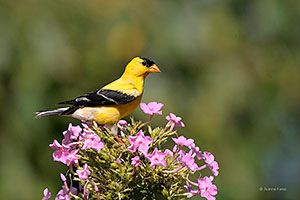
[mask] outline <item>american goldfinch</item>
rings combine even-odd
[[[133,112],[140,103],[142,97],[144,86],[144,81],[147,75],[151,73],[157,73],[161,71],[152,60],[144,57],[134,57],[127,65],[124,72],[120,78],[97,90],[67,101],[60,102],[59,104],[66,106],[53,110],[36,112],[36,118],[55,115],[68,116],[79,119],[86,122],[91,122],[95,121],[99,124],[112,125],[118,122],[122,118]]]

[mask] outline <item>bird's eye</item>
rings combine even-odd
[[[150,67],[145,60],[144,62],[143,60],[142,65],[143,65],[147,67]]]
[[[149,68],[150,67],[156,63],[152,60],[148,58],[144,57],[139,57],[143,60],[142,64],[147,67]]]

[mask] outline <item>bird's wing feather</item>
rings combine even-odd
[[[114,90],[103,89],[99,89],[94,92],[91,92],[68,101],[61,102],[58,104],[63,104],[76,106],[81,107],[89,106],[92,107],[97,106],[112,105],[125,104],[130,102],[136,99],[137,97],[136,95],[132,95],[126,94],[122,92]]]

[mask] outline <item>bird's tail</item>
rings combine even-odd
[[[59,115],[63,114],[65,111],[69,109],[69,107],[63,107],[65,108],[60,108],[53,110],[39,111],[35,113],[37,115],[34,117],[39,118],[48,116]]]

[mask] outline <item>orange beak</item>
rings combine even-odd
[[[153,73],[157,73],[161,72],[157,65],[153,64],[155,65],[152,65],[149,69],[150,72]]]

